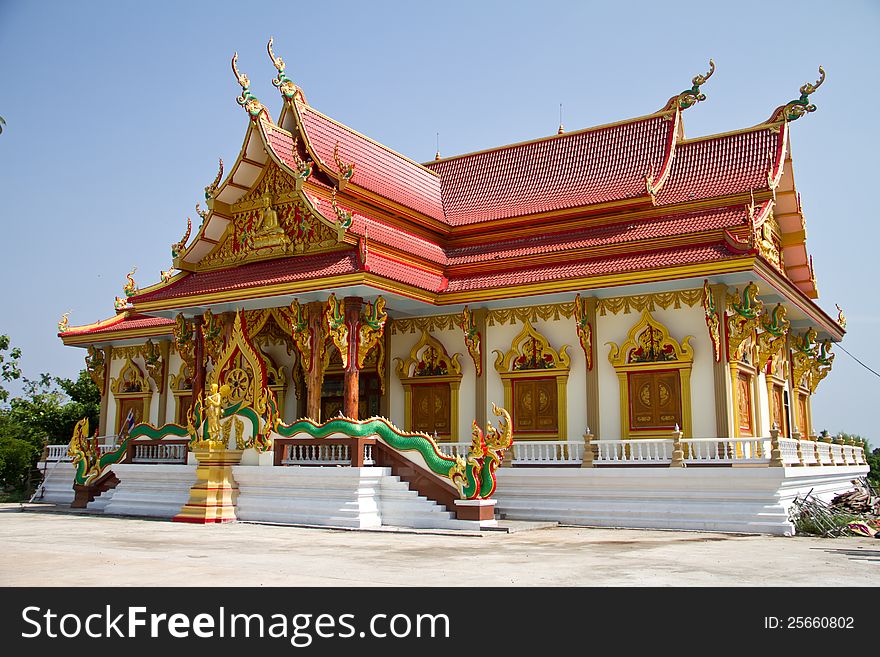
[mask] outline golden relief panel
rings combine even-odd
[[[339,248],[337,232],[309,209],[301,196],[295,190],[294,179],[274,165],[267,166],[262,177],[254,188],[241,200],[232,206],[233,219],[228,225],[217,247],[201,261],[200,267],[209,268],[233,265],[250,260],[289,255],[327,251]]]

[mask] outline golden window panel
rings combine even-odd
[[[513,409],[513,418],[514,431],[520,433],[548,432],[557,433],[559,425],[558,408],[558,395],[556,378],[547,379],[517,379],[512,381]]]
[[[740,371],[737,376],[737,393],[736,397],[737,403],[736,412],[739,436],[752,437],[755,435],[753,418],[753,378],[751,374]]]
[[[620,400],[620,431],[622,439],[661,437],[668,437],[677,424],[687,438],[692,436],[690,378],[694,353],[690,343],[693,336],[686,336],[680,343],[671,336],[667,328],[652,317],[651,313],[646,309],[639,320],[630,329],[626,340],[620,346],[610,341],[609,361],[618,375]]]
[[[680,379],[677,371],[648,371],[631,373],[628,378],[630,399],[631,399],[629,421],[631,430],[653,430],[664,429],[667,433],[682,424]]]
[[[406,359],[396,358],[396,372],[404,388],[404,428],[409,431],[423,431],[429,434],[437,433],[439,438],[458,441],[459,392],[462,376],[459,352],[450,356],[442,343],[423,329],[419,340],[415,343]]]
[[[528,318],[522,318],[523,324],[522,329],[512,341],[510,348],[505,353],[495,349],[495,368],[502,380],[504,391],[505,407],[513,409],[514,431],[528,434],[529,439],[567,440],[567,414],[566,391],[570,368],[569,345],[563,345],[559,351],[553,348],[548,339],[534,328]]]

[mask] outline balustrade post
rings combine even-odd
[[[593,445],[592,443],[594,435],[588,426],[583,437],[584,441],[583,454],[581,468],[590,468],[594,467],[594,458]]]
[[[769,467],[783,467],[784,463],[783,462],[779,440],[779,430],[778,425],[774,424],[770,431],[771,445],[770,460]]]
[[[683,435],[683,430],[682,432],[677,424],[676,425],[673,434],[673,447],[670,467],[678,467],[685,468],[683,446],[681,442]]]
[[[514,444],[512,443],[503,456],[501,463],[499,467],[509,468],[513,468],[513,463],[515,456],[514,448]]]
[[[801,441],[800,439],[796,439],[796,446],[798,461],[800,466],[805,466],[803,451]],[[774,427],[778,428],[774,423]]]
[[[364,467],[364,448],[365,438],[361,437],[354,437],[350,442],[350,458],[352,467]]]

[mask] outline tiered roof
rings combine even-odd
[[[639,118],[420,164],[329,118],[308,105],[299,88],[274,81],[286,98],[277,125],[261,103],[247,105],[251,120],[240,156],[208,202],[211,209],[194,239],[174,263],[184,273],[132,296],[133,309],[146,313],[233,300],[275,296],[347,285],[366,285],[403,294],[437,305],[536,294],[549,289],[560,291],[740,271],[765,270],[805,299],[817,297],[799,205],[780,200],[779,239],[785,268],[778,272],[759,246],[761,226],[777,204],[776,193],[795,194],[788,145],[789,123],[795,100],[775,112],[770,122],[738,132],[687,140],[682,136],[682,110],[705,98],[698,89],[708,76],[694,78],[694,87],[673,98],[658,112]],[[299,193],[306,206],[329,227],[340,228],[340,249],[326,253],[292,255],[217,269],[201,262],[218,247],[232,218],[232,206],[250,190],[266,167],[277,166],[295,179],[309,160],[313,163]],[[344,229],[338,225],[346,215],[352,220]]]

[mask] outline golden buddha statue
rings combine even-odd
[[[267,194],[262,197],[263,213],[259,221],[255,227],[256,231],[254,235],[254,245],[259,248],[278,246],[287,246],[289,243],[289,239],[280,225],[278,215],[272,206],[272,200],[270,195]]]

